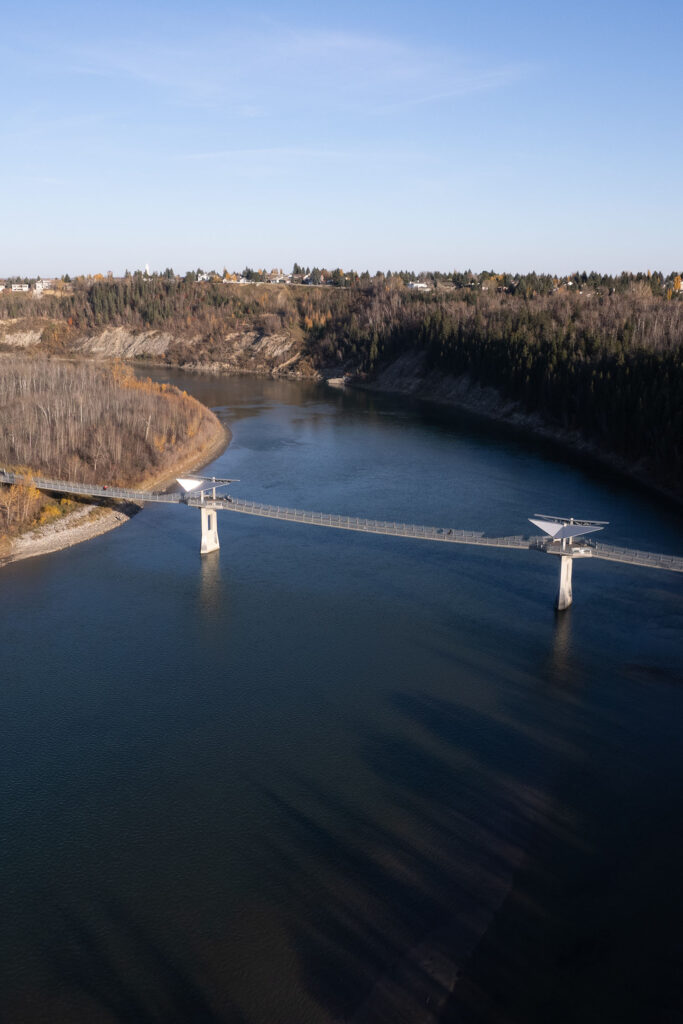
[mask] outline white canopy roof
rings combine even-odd
[[[543,531],[556,540],[575,537],[592,533],[603,529],[603,525],[591,525],[579,523],[570,523],[566,521],[560,521],[530,518],[529,521]]]
[[[204,480],[201,478],[177,478],[177,482],[183,489],[186,493],[203,484]]]

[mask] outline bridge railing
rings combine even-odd
[[[37,476],[13,473],[5,470],[0,470],[0,484],[15,484],[32,485],[39,489],[63,493],[97,497],[106,497],[117,498],[141,502],[148,501],[178,503],[182,500],[182,496],[177,493],[148,492],[106,485],[88,484],[44,478]]]
[[[498,538],[485,537],[481,531],[452,529],[391,521],[378,520],[271,505],[226,497],[205,500],[207,505],[213,508],[277,519],[348,530],[455,543],[477,544],[501,547],[528,548],[528,541],[521,535]],[[201,505],[201,498],[188,498],[188,505]]]
[[[627,549],[596,542],[594,556],[602,559],[658,568],[664,568],[675,571],[683,572],[683,558],[659,553],[650,552],[634,549]]]
[[[329,527],[436,541],[507,548],[532,549],[557,553],[560,546],[550,538],[536,536],[528,539],[520,535],[506,537],[485,537],[482,532],[451,529],[396,522],[367,519],[336,514],[294,509],[235,499],[228,496],[213,498],[207,495],[149,492],[103,485],[77,483],[18,474],[0,468],[0,484],[22,483],[57,492],[95,497],[116,498],[138,502],[184,503],[192,507],[203,507]],[[683,558],[662,554],[623,548],[582,539],[581,550],[602,559],[683,572]]]

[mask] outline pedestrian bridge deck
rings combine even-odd
[[[526,538],[522,536],[488,537],[481,532],[370,519],[282,507],[228,497],[216,497],[144,491],[36,477],[27,478],[21,475],[0,470],[0,483],[31,483],[39,489],[68,494],[121,499],[140,503],[151,502],[185,505],[323,527],[446,543],[527,550],[558,551],[558,546],[542,536]],[[584,540],[581,545],[581,556],[683,573],[683,558],[675,556],[618,547]]]

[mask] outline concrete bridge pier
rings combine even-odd
[[[200,508],[201,518],[201,554],[206,554],[219,549],[220,545],[219,542],[217,526],[217,513],[215,509],[209,509],[202,507]]]
[[[556,606],[558,610],[564,610],[570,606],[572,602],[572,574],[573,558],[571,554],[562,554],[560,558],[560,579],[559,588]]]

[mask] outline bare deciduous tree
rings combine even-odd
[[[129,368],[119,364],[106,366],[40,357],[0,357],[0,466],[19,467],[35,474],[83,482],[108,482],[114,485],[131,485],[151,473],[158,473],[177,459],[179,446],[202,448],[217,429],[217,421],[210,411],[179,389],[137,379]],[[0,487],[0,509],[5,529],[30,519],[40,495],[33,487]]]

